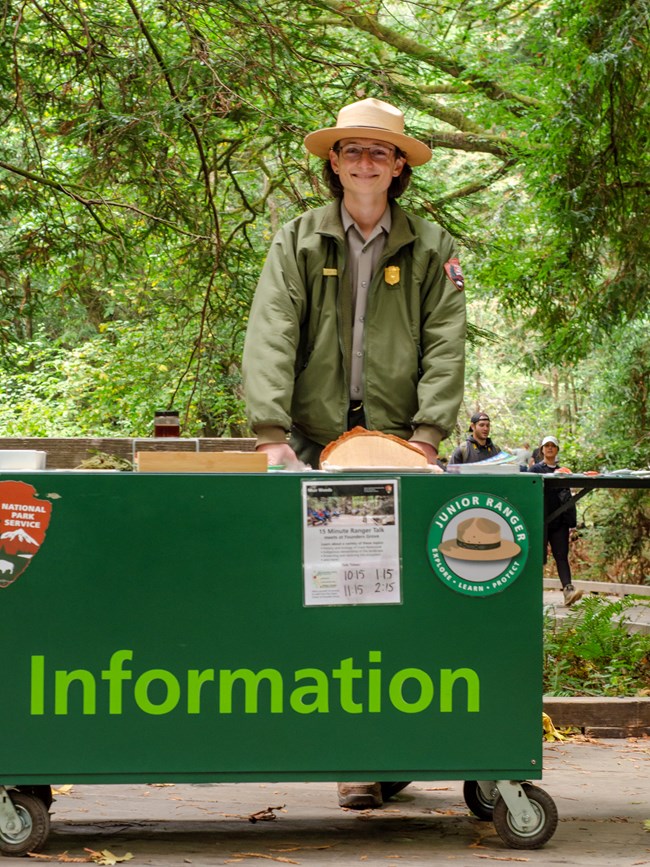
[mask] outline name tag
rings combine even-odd
[[[338,270],[335,268],[323,268],[322,272],[323,276],[338,276]]]

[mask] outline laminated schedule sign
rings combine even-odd
[[[304,602],[306,606],[326,605],[401,604],[401,591],[398,510],[398,479],[383,479],[379,481],[337,481],[330,483],[307,481],[302,483],[304,590]]]

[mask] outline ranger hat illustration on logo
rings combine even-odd
[[[521,547],[510,540],[502,539],[500,525],[492,520],[481,517],[473,517],[458,524],[457,539],[441,543],[437,548],[444,556],[463,560],[500,560],[513,557],[521,552]]]
[[[476,492],[466,494],[446,503],[433,518],[427,540],[427,554],[432,569],[447,587],[461,594],[483,597],[501,592],[511,585],[522,572],[528,555],[528,531],[517,509],[505,500],[495,495]]]
[[[34,487],[23,482],[13,481],[1,481],[0,486],[0,588],[5,588],[12,584],[26,569],[44,541],[51,515],[52,503],[46,500],[36,499]]]

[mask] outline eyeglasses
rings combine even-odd
[[[397,153],[395,149],[379,145],[367,146],[361,146],[354,144],[348,144],[335,148],[336,152],[340,153],[345,160],[352,162],[359,161],[364,151],[367,151],[369,156],[372,161],[377,163],[386,162]]]

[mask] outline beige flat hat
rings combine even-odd
[[[444,557],[450,557],[462,560],[479,561],[489,561],[509,559],[520,553],[521,549],[514,541],[502,539],[499,524],[494,521],[481,517],[476,517],[465,520],[458,525],[457,539],[445,541],[437,547]]]
[[[432,151],[427,145],[420,141],[404,134],[404,115],[399,109],[383,101],[373,98],[367,98],[344,107],[338,112],[336,127],[320,129],[307,135],[304,140],[307,150],[314,155],[327,160],[331,148],[337,141],[343,138],[362,137],[385,141],[398,147],[406,156],[407,163],[412,166],[422,165],[431,159]]]

